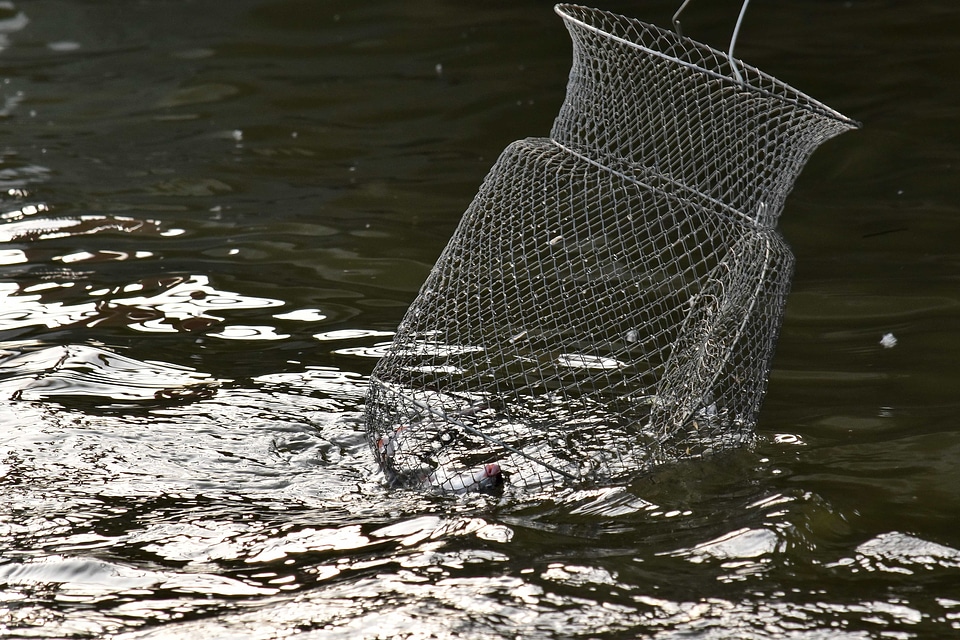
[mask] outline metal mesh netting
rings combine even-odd
[[[506,480],[521,485],[608,479],[666,462],[748,443],[752,439],[792,272],[793,258],[775,226],[786,196],[810,154],[822,142],[858,125],[844,116],[754,68],[729,60],[726,54],[654,26],[603,11],[572,5],[557,5],[574,42],[574,59],[564,103],[548,138],[529,138],[509,145],[489,173],[373,373],[367,400],[367,428],[379,463],[391,483],[458,491],[481,488]]]

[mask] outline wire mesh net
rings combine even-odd
[[[557,5],[575,46],[566,97],[549,138],[530,138],[510,144],[492,168],[372,374],[366,405],[366,426],[378,461],[390,483],[455,491],[487,488],[503,481],[530,486],[561,482],[604,481],[667,462],[750,443],[753,437],[792,272],[794,257],[774,226],[795,179],[815,147],[857,123],[755,68],[730,60],[725,53],[663,29],[611,13],[573,5]]]

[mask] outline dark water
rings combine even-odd
[[[561,100],[571,56],[566,33],[548,2],[100,0],[0,1],[0,485],[0,633],[3,637],[244,638],[574,638],[948,638],[960,624],[960,381],[959,119],[960,6],[953,0],[900,3],[877,0],[756,2],[747,15],[737,54],[866,125],[817,151],[788,202],[781,226],[799,261],[756,448],[668,468],[623,486],[492,496],[440,497],[383,488],[359,424],[366,376],[496,155],[513,139],[546,134]],[[738,3],[693,2],[684,17],[685,33],[724,47]],[[666,25],[676,2],[608,3],[605,7]],[[893,349],[879,345],[886,332],[899,340]]]

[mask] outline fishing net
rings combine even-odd
[[[488,487],[503,481],[524,485],[607,479],[750,442],[765,390],[793,265],[793,256],[775,226],[787,195],[808,157],[822,142],[858,125],[839,113],[758,70],[679,34],[608,12],[572,5],[557,5],[575,46],[566,97],[549,138],[530,138],[510,144],[492,168],[372,374],[366,405],[366,424],[375,454],[390,484],[458,491]]]

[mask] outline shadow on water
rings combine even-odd
[[[955,202],[960,149],[953,138],[958,9],[946,0],[915,4],[785,2],[751,7],[737,50],[747,60],[866,123],[864,131],[818,151],[787,203],[782,225],[799,263],[755,447],[670,466],[619,484],[453,496],[384,488],[362,431],[362,403],[370,371],[497,153],[513,139],[546,134],[563,94],[570,44],[549,3],[490,2],[481,9],[435,2],[306,3],[295,0],[245,0],[229,3],[32,0],[0,3],[0,630],[4,637],[224,638],[515,638],[884,638],[945,637],[960,624],[958,488]],[[723,47],[738,3],[692,4],[684,31]],[[676,3],[655,2],[639,16],[666,24]],[[633,3],[613,2],[605,7],[638,16]],[[898,338],[895,347],[880,346],[885,332]]]

